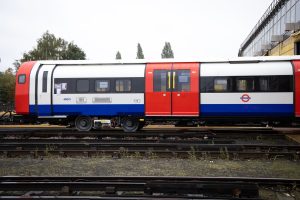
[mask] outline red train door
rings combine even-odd
[[[199,90],[199,63],[174,63],[172,70],[172,116],[199,116],[199,95],[200,97]]]
[[[296,61],[293,61],[294,69],[294,77],[295,75],[294,80],[295,80],[294,83],[295,84],[294,87],[294,99],[295,103],[294,101],[295,111],[295,117],[300,117],[300,60]]]
[[[146,68],[146,96],[145,100],[146,108],[146,116],[199,116],[199,63],[174,63],[176,64],[168,63],[154,63],[152,64],[148,64]]]
[[[171,72],[172,64],[168,63],[165,63],[161,64],[148,64],[146,67],[146,73],[145,77],[146,83],[146,98],[145,102],[146,106],[146,115],[151,116],[170,116],[171,114]]]

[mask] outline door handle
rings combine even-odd
[[[175,89],[175,80],[176,72],[173,72],[173,89]]]
[[[177,95],[178,97],[181,96],[179,92]]]
[[[168,72],[168,89],[172,88],[171,87],[171,72]]]
[[[166,93],[163,93],[164,98],[166,95]]]

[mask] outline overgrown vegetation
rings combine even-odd
[[[134,156],[121,158],[122,159],[102,156],[98,157],[77,157],[67,158],[56,156],[38,157],[37,159],[31,158],[0,158],[0,176],[12,175],[21,176],[107,176],[211,176],[213,177],[222,176],[239,177],[237,176],[254,177],[292,178],[300,178],[300,168],[299,161],[279,160],[272,161],[270,160],[249,160],[237,161],[217,159],[208,160],[192,159],[181,159],[175,158],[169,159],[153,157],[141,158],[139,154]]]

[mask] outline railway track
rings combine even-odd
[[[4,139],[0,139],[0,154],[5,156],[28,155],[40,156],[53,155],[71,156],[78,155],[90,156],[97,155],[111,155],[119,157],[138,154],[148,156],[148,155],[166,157],[174,156],[182,157],[195,156],[199,157],[208,156],[228,158],[237,158],[241,157],[250,158],[255,158],[262,157],[269,158],[286,157],[292,159],[298,159],[300,154],[300,145],[298,144],[281,145],[267,144],[236,144],[231,140],[207,140],[198,141],[196,140],[151,140],[132,139],[128,140],[113,140],[77,139]]]
[[[147,129],[134,133],[125,133],[120,129],[116,129],[96,130],[88,132],[79,132],[73,129],[65,128],[0,128],[0,137],[4,138],[9,136],[22,138],[37,137],[69,137],[71,136],[80,138],[85,137],[93,137],[100,138],[112,137],[116,138],[133,137],[137,138],[158,137],[162,138],[175,137],[182,139],[191,138],[212,138],[216,139],[221,138],[229,138],[233,139],[242,138],[256,138],[258,137],[262,139],[267,138],[282,139],[286,136],[279,131],[268,128],[255,129],[251,128],[226,129],[224,128],[211,129],[205,128],[183,128],[157,129]]]
[[[287,193],[296,200],[298,194],[300,181],[299,179],[284,179],[262,178],[250,178],[238,177],[234,178],[216,177],[212,178],[206,177],[0,177],[0,199],[33,199],[37,198],[48,199],[146,199],[236,199],[249,200],[265,198],[259,194],[261,189],[268,190],[274,193],[278,192]]]
[[[71,156],[78,155],[82,156],[107,155],[111,155],[115,157],[119,157],[131,155],[156,156],[165,157],[176,156],[185,158],[190,156],[197,157],[211,157],[232,159],[241,158],[272,158],[285,157],[291,159],[298,160],[300,152],[300,145],[294,142],[287,140],[284,134],[272,129],[210,129],[169,129],[165,130],[149,129],[134,133],[125,133],[119,130],[107,130],[87,132],[77,132],[72,129],[60,128],[48,129],[24,128],[14,128],[12,129],[0,128],[0,154],[8,157],[13,156],[24,155],[43,156],[52,155]]]

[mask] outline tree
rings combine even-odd
[[[138,43],[137,48],[137,55],[136,59],[144,59],[144,56],[142,48],[140,44],[141,43]]]
[[[63,59],[66,60],[74,60],[85,59],[86,55],[85,54],[77,45],[72,42],[68,44],[66,50],[62,56]]]
[[[12,108],[12,106],[14,102],[15,81],[15,76],[12,68],[8,68],[5,72],[0,75],[0,84],[1,104],[4,104],[9,107]]]
[[[171,46],[169,42],[165,42],[165,45],[162,51],[161,56],[163,58],[174,58],[174,56]]]
[[[22,62],[33,60],[53,60],[72,59],[76,60],[81,59],[85,59],[85,55],[84,51],[72,42],[70,43],[61,38],[56,38],[54,34],[50,34],[47,30],[42,36],[42,37],[37,40],[37,46],[32,50],[31,50],[27,53],[25,52],[21,61]]]
[[[17,72],[21,64],[19,60],[15,60],[15,62],[13,64],[15,72]]]
[[[117,60],[122,59],[121,54],[118,50],[117,52],[116,57]]]

